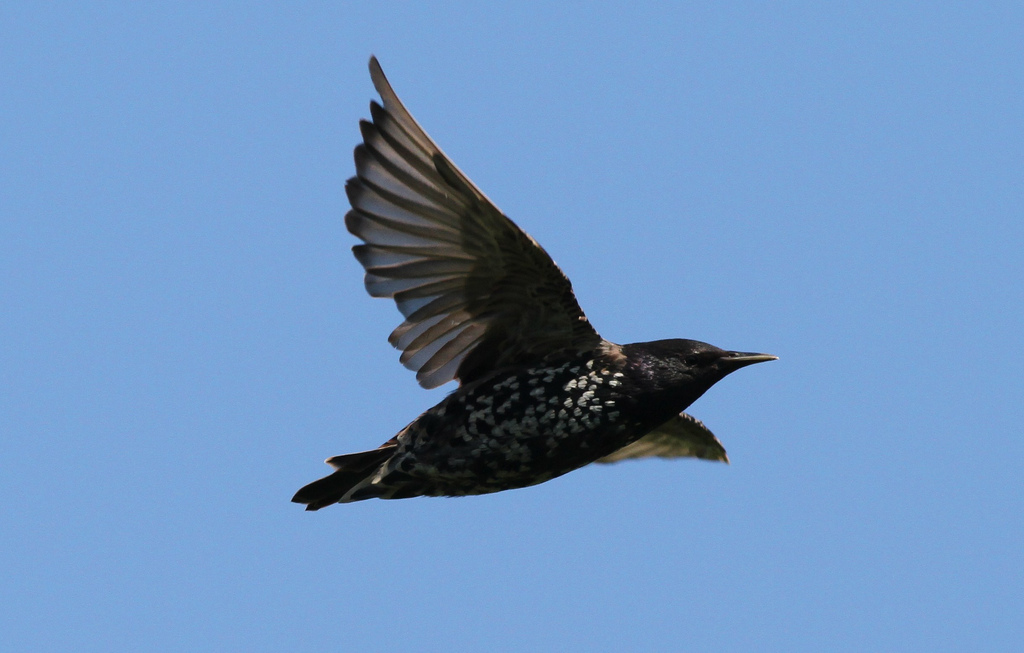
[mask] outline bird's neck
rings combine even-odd
[[[694,383],[690,377],[677,374],[671,362],[658,357],[640,354],[630,356],[629,362],[624,369],[624,373],[634,387],[633,395],[636,399],[636,411],[647,420],[659,423],[667,420],[683,411],[704,394],[710,386]]]

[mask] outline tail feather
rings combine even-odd
[[[394,453],[395,445],[389,445],[378,449],[333,457],[327,460],[337,471],[305,486],[298,491],[292,499],[294,503],[306,504],[306,510],[314,511],[342,500],[347,493],[373,473]]]

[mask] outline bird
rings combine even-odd
[[[370,76],[382,102],[370,101],[371,120],[360,120],[361,142],[354,149],[356,174],[344,186],[352,209],[344,216],[347,230],[362,241],[352,251],[364,270],[368,295],[393,299],[405,320],[390,334],[389,342],[401,352],[400,361],[427,390],[456,380],[459,386],[376,449],[327,458],[335,472],[300,489],[291,500],[310,510],[373,498],[396,499],[423,496],[469,496],[533,486],[595,462],[610,463],[645,457],[689,457],[728,462],[724,447],[704,424],[683,411],[725,376],[745,366],[777,359],[774,355],[726,350],[695,340],[671,339],[620,345],[600,337],[579,306],[569,280],[541,246],[507,217],[438,147],[399,100],[375,57],[369,59]]]

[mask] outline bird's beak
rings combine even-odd
[[[767,354],[743,352],[734,352],[729,352],[720,360],[733,370],[753,364],[767,361],[778,360],[778,356]]]

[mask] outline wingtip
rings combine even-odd
[[[376,56],[371,55],[368,65],[369,71],[373,85],[380,95],[385,107],[391,108],[389,105],[394,103],[397,99]]]

